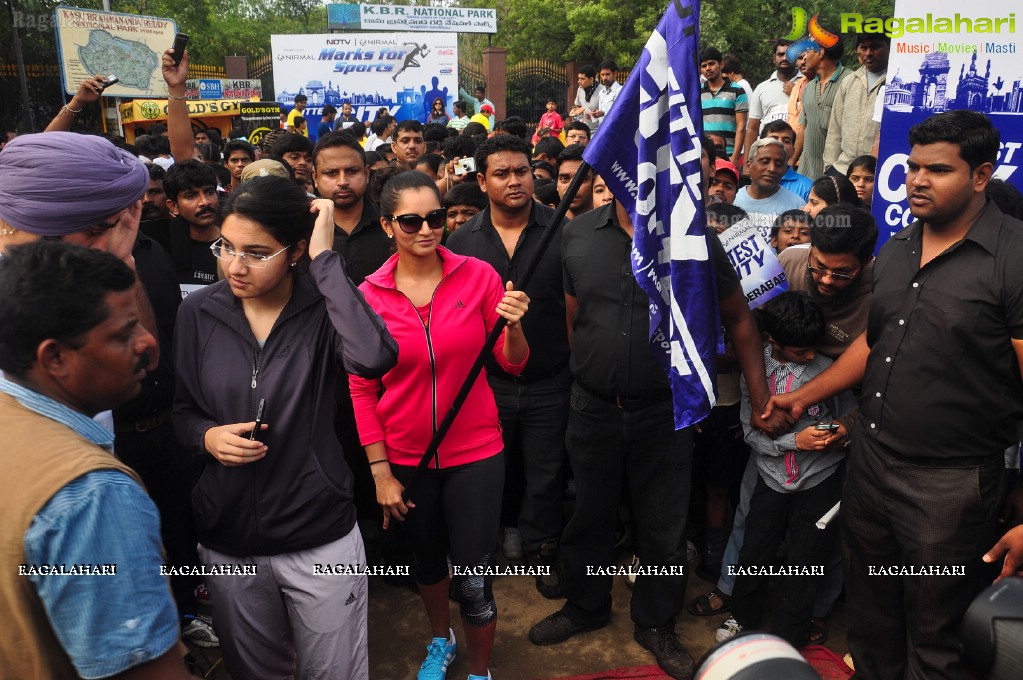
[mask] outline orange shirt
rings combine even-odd
[[[787,123],[797,132],[804,128],[799,122],[799,116],[802,106],[802,101],[805,88],[808,83],[811,79],[804,77],[794,84],[790,95],[787,113]]]

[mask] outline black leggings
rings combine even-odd
[[[412,500],[417,506],[406,515],[403,530],[413,549],[417,581],[424,585],[434,585],[448,576],[447,558],[449,554],[455,567],[487,568],[496,565],[495,550],[505,471],[504,452],[488,458],[469,464],[447,468],[425,470],[417,485]],[[492,576],[460,576],[457,571],[454,580],[463,618],[475,626],[485,626],[496,618],[496,606],[492,593]],[[415,468],[411,466],[391,465],[392,473],[399,482],[406,486]]]

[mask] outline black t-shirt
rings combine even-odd
[[[154,415],[171,406],[174,390],[173,343],[174,326],[178,307],[181,299],[172,262],[166,251],[156,241],[139,232],[133,252],[137,273],[144,287],[155,318],[160,351],[160,362],[155,370],[149,372],[142,384],[142,391],[138,396],[113,411],[115,424],[119,426],[130,423],[137,419]]]
[[[379,222],[379,212],[368,200],[364,199],[363,210],[359,222],[350,235],[335,225],[335,235],[333,248],[343,259],[345,272],[355,285],[359,286],[368,276],[380,268],[393,253],[391,248],[392,242],[388,239]]]
[[[576,297],[577,309],[573,329],[570,366],[577,381],[588,390],[607,397],[646,398],[671,394],[668,378],[649,349],[649,297],[635,281],[630,260],[632,240],[619,224],[613,202],[582,215],[565,225],[562,243],[565,293]],[[739,289],[740,283],[718,238],[708,238],[715,270],[718,300],[725,299]]]
[[[217,260],[210,249],[212,242],[205,242],[189,239],[188,250],[188,267],[184,269],[178,269],[177,278],[180,288],[182,298],[195,291],[218,280],[217,269]]]
[[[940,459],[1002,455],[1006,447],[1019,440],[1015,424],[1023,415],[1023,385],[1012,341],[1023,337],[1023,222],[1002,214],[991,201],[963,239],[921,267],[922,225],[918,221],[893,236],[879,252],[874,269],[873,292],[866,335],[870,351],[862,384],[860,427],[865,443],[908,458]]]

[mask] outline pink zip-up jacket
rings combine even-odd
[[[383,440],[389,461],[396,465],[417,466],[439,422],[444,418],[488,334],[499,318],[496,308],[504,294],[504,285],[492,266],[480,260],[455,254],[441,246],[437,248],[443,263],[443,277],[433,295],[427,325],[410,300],[396,288],[394,274],[399,255],[393,256],[359,287],[371,307],[381,316],[399,348],[397,365],[380,379],[368,379],[350,375],[350,386],[361,444],[366,445]],[[439,467],[444,468],[478,461],[500,453],[503,446],[496,402],[482,370],[439,450]],[[515,375],[520,374],[529,358],[515,365],[505,359],[503,350],[505,335],[503,331],[491,352],[503,369]],[[438,468],[438,461],[432,460],[429,467]]]

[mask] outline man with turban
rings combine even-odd
[[[11,246],[48,237],[112,253],[134,270],[135,264],[132,252],[136,240],[143,196],[149,184],[149,174],[145,165],[136,157],[100,137],[63,132],[21,135],[6,145],[0,155],[0,256]],[[156,326],[151,308],[141,283],[136,279],[135,290],[142,325],[155,334]],[[60,192],[53,191],[53,181],[60,177]],[[152,355],[151,367],[157,365],[159,354],[157,350]]]
[[[160,340],[148,353],[147,375],[140,395],[113,411],[105,410],[95,416],[95,420],[116,435],[116,455],[139,473],[164,518],[188,516],[191,479],[187,453],[177,444],[170,419],[170,404],[173,394],[174,376],[169,343],[180,298],[170,258],[157,243],[139,233],[142,199],[150,183],[150,171],[139,159],[100,137],[60,131],[20,136],[0,152],[0,257],[11,247],[45,238],[56,239],[113,254],[137,273],[133,289],[140,325]],[[164,521],[162,537],[170,564],[194,563],[195,537],[189,536],[186,522]],[[174,577],[171,583],[180,615],[187,616],[196,612],[192,579]],[[185,629],[188,639],[198,637],[207,646],[217,646],[216,636],[207,620],[189,617]],[[53,191],[53,180],[60,177],[61,191]]]
[[[2,412],[25,426],[20,431],[11,420],[3,429],[7,438],[22,432],[37,448],[6,446],[11,471],[35,470],[7,490],[16,499],[3,527],[16,542],[3,544],[21,549],[24,575],[0,587],[12,610],[31,614],[14,620],[27,634],[15,655],[25,676],[67,677],[186,678],[177,615],[164,579],[154,569],[162,563],[158,513],[124,466],[111,455],[114,438],[110,409],[132,393],[113,399],[110,385],[121,385],[130,373],[137,384],[158,365],[157,329],[147,294],[135,273],[135,246],[143,196],[149,184],[149,173],[141,161],[102,138],[61,132],[20,136],[0,152],[0,252],[5,284],[0,309],[5,328],[20,328],[21,344],[39,334],[41,342],[27,355],[33,359],[28,371],[22,363],[5,361],[12,374],[0,380],[7,405]],[[61,313],[60,308],[76,295],[109,284],[113,289],[100,304],[101,318],[77,303]],[[88,330],[68,337],[45,330],[77,317],[87,318]],[[109,252],[90,261],[86,251],[40,242],[45,238]],[[56,579],[39,575],[71,569],[70,574]],[[89,450],[88,469],[79,467],[86,460],[73,454]],[[24,304],[28,298],[41,301],[34,312]],[[42,275],[29,275],[33,267],[46,269]],[[53,181],[59,178],[61,191],[53,191]],[[61,450],[53,438],[69,446]]]

